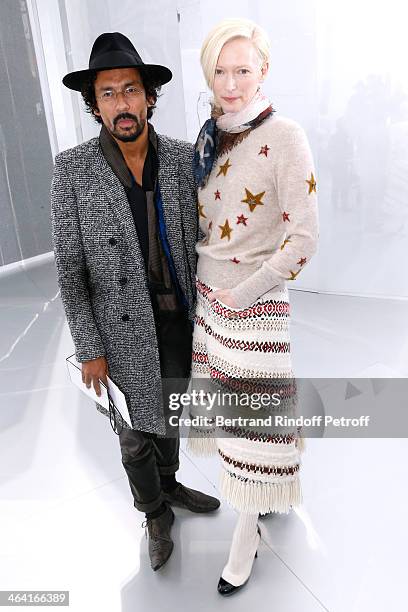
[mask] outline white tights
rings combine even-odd
[[[259,545],[260,537],[257,531],[258,518],[259,514],[252,514],[240,513],[233,535],[228,561],[222,572],[222,578],[234,586],[240,586],[250,577],[255,554]]]

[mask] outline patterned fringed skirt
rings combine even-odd
[[[217,289],[197,280],[197,306],[194,326],[192,380],[193,388],[208,387],[230,391],[239,389],[254,397],[255,393],[273,389],[278,390],[282,400],[278,407],[257,410],[256,417],[270,415],[296,416],[296,387],[291,366],[289,326],[290,317],[287,288],[281,286],[265,294],[249,307],[244,309],[230,308],[217,300],[210,303],[207,297],[208,293]],[[300,455],[305,445],[296,427],[282,428],[277,431],[261,425],[247,427],[226,425],[191,429],[187,447],[198,456],[218,453],[222,467],[220,487],[223,497],[238,511],[250,513],[288,512],[303,501],[299,477]],[[248,415],[248,408],[243,408],[239,402],[223,413],[228,416]],[[198,413],[191,410],[192,417]]]

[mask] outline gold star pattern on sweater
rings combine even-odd
[[[312,172],[310,180],[306,180],[306,181],[309,185],[309,190],[308,194],[310,195],[313,191],[316,193],[316,186],[317,184],[314,176]]]
[[[220,225],[218,226],[221,230],[221,234],[220,238],[222,239],[226,237],[228,238],[228,242],[230,240],[230,236],[232,231],[233,231],[231,227],[230,229],[229,223],[227,218],[223,226]]]
[[[226,162],[222,165],[219,165],[219,170],[217,175],[215,176],[219,177],[222,173],[223,176],[226,176],[227,173],[232,164],[229,163],[229,157]]]
[[[286,238],[283,243],[280,247],[280,250],[283,250],[287,243],[290,242],[290,238]]]
[[[253,212],[255,209],[257,205],[264,205],[264,204],[261,200],[265,193],[265,191],[261,192],[257,194],[253,194],[246,188],[245,187],[246,194],[246,198],[240,201],[243,203],[247,203],[251,212]]]
[[[204,206],[202,204],[198,203],[199,215],[200,217],[207,218],[204,212]]]
[[[291,270],[289,270],[289,271],[291,275],[291,277],[286,279],[287,280],[295,280],[297,276],[301,270],[298,270],[296,273]]]

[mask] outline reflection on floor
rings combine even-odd
[[[80,612],[94,610],[130,612],[136,610],[246,610],[251,603],[258,611],[301,612],[373,612],[400,608],[405,594],[405,554],[408,543],[405,513],[407,498],[405,463],[407,445],[404,439],[308,439],[301,476],[305,501],[300,509],[288,515],[274,515],[262,521],[262,545],[250,582],[241,593],[226,601],[215,592],[218,578],[225,561],[236,515],[224,502],[216,515],[202,516],[176,510],[174,529],[175,550],[169,563],[157,574],[150,570],[141,515],[133,508],[116,438],[107,420],[69,384],[64,358],[73,352],[56,285],[52,259],[0,276],[0,401],[1,407],[0,590],[70,590],[70,609]],[[407,320],[405,302],[333,296],[291,291],[293,357],[298,377],[395,377],[408,375],[408,334],[401,322]],[[183,440],[179,481],[217,495],[218,468],[216,459],[198,459],[187,454]]]

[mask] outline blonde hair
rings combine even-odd
[[[203,71],[208,86],[212,91],[214,81],[216,65],[223,46],[232,39],[239,38],[245,38],[250,40],[253,44],[258,53],[263,64],[269,62],[270,50],[270,43],[269,38],[265,30],[250,20],[238,18],[230,18],[222,21],[215,26],[208,34],[201,48],[200,60]]]

